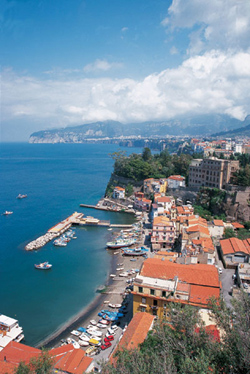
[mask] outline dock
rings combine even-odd
[[[80,204],[80,207],[106,211],[117,212],[122,212],[135,214],[135,210],[131,207],[129,207],[118,202],[110,199],[108,198],[102,198],[96,205],[84,204]]]
[[[25,250],[29,251],[36,250],[44,246],[50,241],[54,239],[62,234],[69,229],[72,225],[77,224],[79,224],[79,222],[83,216],[83,214],[82,213],[74,212],[73,214],[64,220],[60,222],[48,230],[46,234],[29,243],[25,246]]]

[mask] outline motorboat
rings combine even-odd
[[[91,320],[90,323],[95,326],[97,325],[97,322],[95,320]]]
[[[42,262],[44,263],[36,264],[34,265],[36,269],[45,270],[50,270],[48,269],[52,268],[52,264],[50,264],[47,262]]]
[[[22,199],[27,197],[27,194],[19,194],[17,197],[17,199]]]
[[[115,249],[127,247],[131,246],[137,241],[134,239],[122,239],[122,238],[111,242],[107,242],[106,245],[109,249]]]
[[[13,211],[5,211],[5,212],[1,214],[3,215],[7,215],[5,216],[13,214]]]
[[[59,246],[63,247],[67,246],[67,243],[61,239],[57,239],[52,243],[56,246]]]
[[[148,252],[145,248],[141,247],[143,248],[128,249],[124,249],[123,251],[123,255],[128,256],[140,256],[147,255],[147,251]]]
[[[79,345],[85,347],[89,346],[89,342],[87,341],[86,341],[79,339],[78,342]]]

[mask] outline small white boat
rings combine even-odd
[[[109,321],[102,319],[99,321],[100,324],[107,325],[109,324]]]
[[[97,327],[100,328],[104,329],[108,326],[100,323],[97,323]]]
[[[5,211],[5,212],[1,214],[3,215],[7,215],[5,216],[13,214],[13,211]]]
[[[116,274],[110,274],[111,279],[112,278],[116,277]]]
[[[91,320],[90,323],[95,326],[97,325],[97,322],[95,320]]]
[[[79,337],[81,333],[78,331],[75,330],[71,331],[71,334],[78,337],[78,335]]]
[[[89,342],[87,341],[86,341],[79,339],[78,342],[79,345],[85,347],[89,346]]]
[[[79,338],[80,339],[83,341],[89,342],[89,341],[91,338],[92,337],[84,333],[82,333]]]
[[[19,194],[17,197],[17,199],[22,199],[27,197],[27,194]]]

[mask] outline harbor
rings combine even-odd
[[[135,214],[135,210],[133,208],[132,202],[128,202],[130,203],[127,205],[125,203],[123,204],[113,199],[105,197],[105,198],[100,199],[99,201],[96,205],[84,204],[80,204],[80,207],[93,209],[100,210],[115,212],[123,212],[133,214]]]

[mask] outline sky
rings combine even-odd
[[[0,141],[27,141],[31,132],[107,120],[113,120],[125,123],[168,120],[183,116],[219,113],[243,120],[250,112],[250,0],[64,0],[0,0],[1,48],[1,105],[0,116],[1,122]]]

